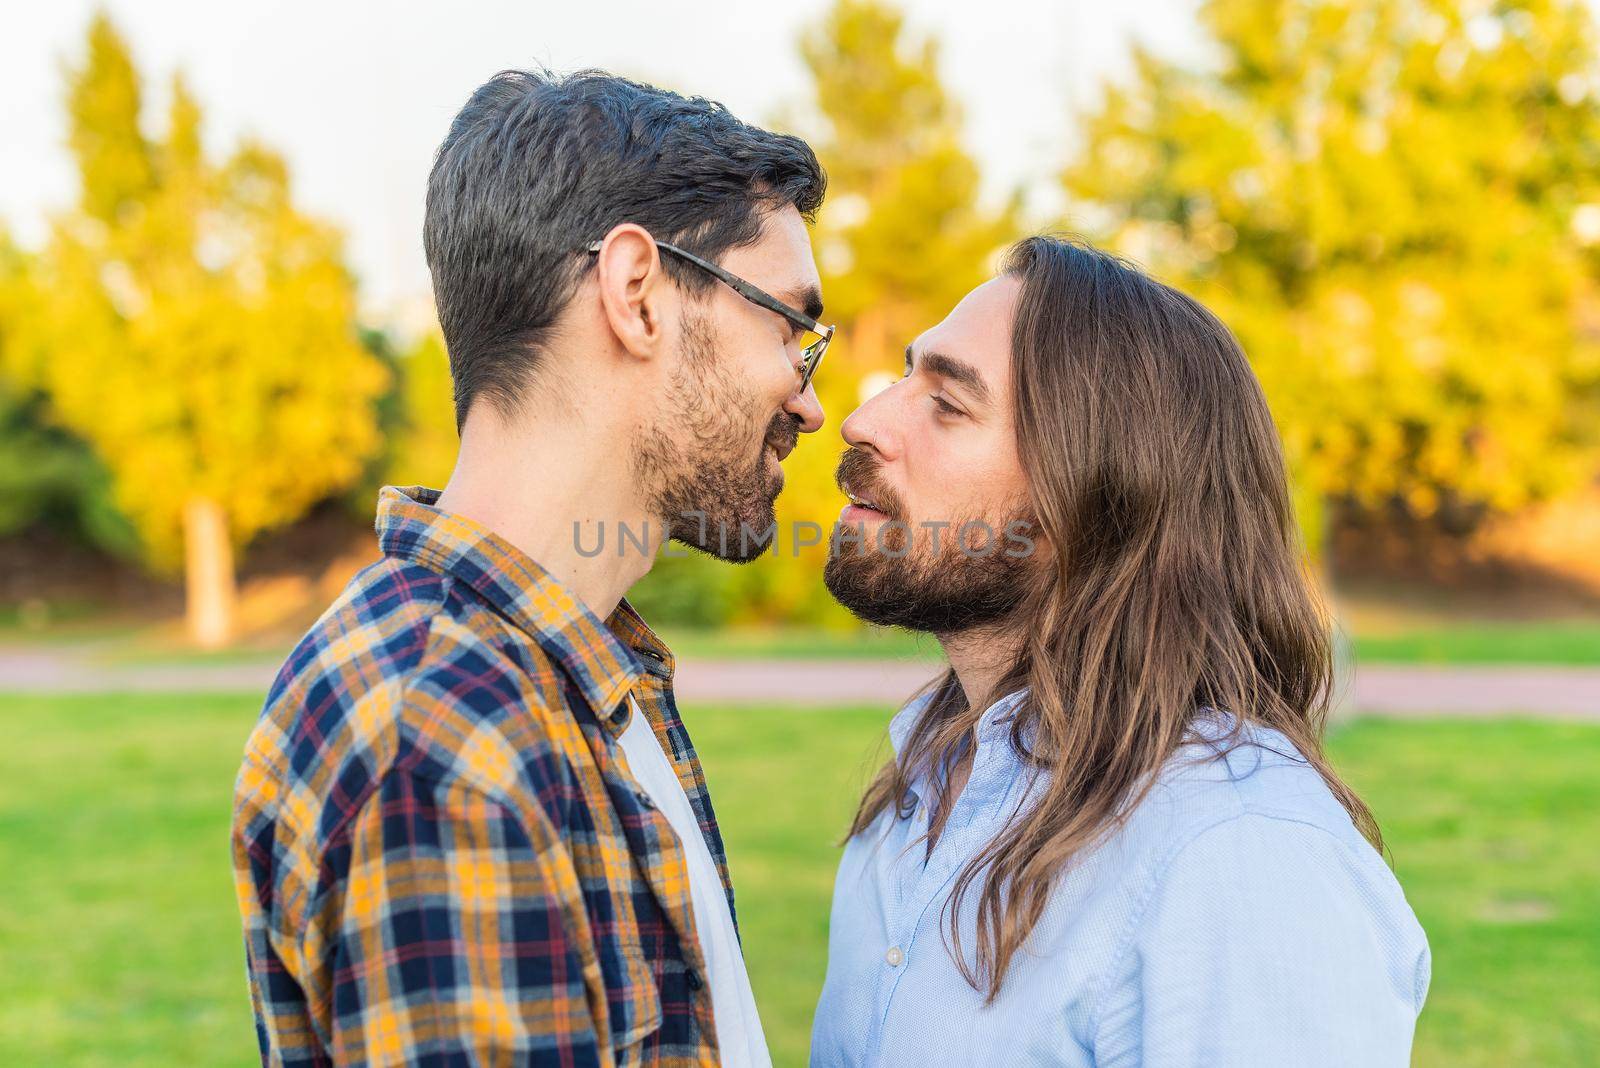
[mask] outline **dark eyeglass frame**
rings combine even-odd
[[[803,393],[811,381],[821,360],[835,333],[835,326],[825,325],[770,295],[755,285],[696,255],[669,243],[656,241],[656,246],[704,270],[727,285],[745,299],[766,310],[776,313],[798,328],[817,334],[820,339],[802,350],[802,364],[797,370],[800,376],[797,392]],[[586,253],[599,253],[603,241],[595,241],[585,248]]]

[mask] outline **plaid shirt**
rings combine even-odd
[[[693,919],[685,854],[666,820],[632,778],[616,740],[630,717],[630,691],[669,754],[733,903],[723,848],[699,764],[672,697],[673,656],[624,600],[604,624],[532,559],[486,529],[433,507],[437,491],[383,488],[376,526],[385,558],[360,572],[292,652],[270,691],[237,780],[231,844],[262,1063],[274,1065],[715,1065],[718,1059],[709,990]]]

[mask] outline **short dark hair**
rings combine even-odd
[[[595,70],[559,76],[543,71],[506,70],[479,87],[454,119],[431,168],[423,240],[440,322],[450,357],[458,431],[480,394],[511,412],[536,368],[540,343],[571,298],[588,262],[580,250],[622,222],[638,223],[657,237],[710,259],[758,240],[764,210],[791,205],[810,220],[825,196],[825,175],[805,141],[745,124],[716,102],[667,91]],[[663,256],[668,275],[692,293],[704,292],[712,281]]]

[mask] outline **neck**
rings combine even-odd
[[[1023,636],[1014,626],[1004,622],[937,637],[945,655],[965,694],[969,708],[984,708],[1004,695],[993,692],[1013,664],[1022,647]]]
[[[539,563],[601,619],[609,616],[629,588],[650,570],[665,519],[648,514],[631,484],[627,429],[619,425],[600,425],[576,411],[544,411],[511,424],[488,404],[475,405],[464,429],[457,463],[437,507],[483,525]],[[622,523],[646,549],[618,537]]]

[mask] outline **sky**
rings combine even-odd
[[[204,106],[207,148],[221,155],[248,133],[287,156],[299,206],[343,228],[366,314],[380,321],[411,318],[427,303],[428,279],[420,238],[424,192],[430,160],[455,111],[475,87],[499,69],[539,64],[558,70],[598,67],[719,100],[748,121],[773,121],[785,107],[804,107],[808,82],[795,45],[799,32],[826,11],[826,0],[773,4],[708,0],[607,0],[603,3],[473,0],[444,4],[362,0],[261,0],[247,5],[173,0],[126,0],[104,4],[128,40],[147,83],[145,106],[153,127],[164,113],[170,76],[181,68]],[[911,29],[940,39],[944,80],[965,109],[968,147],[982,160],[990,197],[1019,186],[1034,189],[1034,206],[1050,211],[1049,181],[1070,152],[1073,113],[1091,104],[1105,78],[1124,75],[1134,39],[1166,55],[1197,55],[1202,46],[1194,15],[1196,0],[985,0],[978,18],[970,0],[902,0]],[[72,205],[77,182],[64,148],[63,66],[81,57],[85,30],[96,3],[56,0],[11,7],[0,39],[0,219],[25,246],[41,242],[50,212]]]

